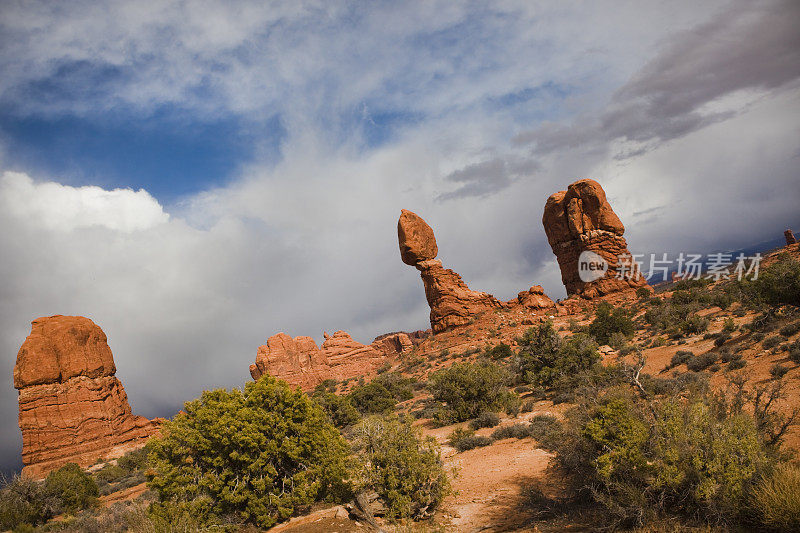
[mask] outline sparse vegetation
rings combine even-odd
[[[418,429],[411,427],[411,420],[402,420],[394,416],[386,418],[374,416],[362,421],[356,428],[355,442],[359,466],[356,473],[356,491],[374,490],[386,504],[388,519],[408,518],[424,518],[429,516],[450,492],[450,483],[441,460],[439,447],[432,437],[423,437]]]
[[[762,343],[762,347],[767,350],[771,349],[779,345],[783,340],[779,335],[775,335],[770,337],[765,338]]]
[[[468,450],[489,445],[493,442],[491,438],[482,436],[477,436],[473,429],[457,428],[448,435],[448,442],[452,447],[456,448],[460,453]]]

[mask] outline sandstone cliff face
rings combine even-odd
[[[23,474],[37,479],[70,461],[87,468],[99,458],[110,459],[142,446],[158,429],[158,424],[143,417],[133,415],[122,384],[115,376],[116,367],[104,332],[88,318],[61,315],[34,319],[31,332],[19,350],[14,371],[14,385],[19,391],[19,423],[23,438]]]
[[[585,179],[571,184],[566,191],[560,191],[550,196],[546,203],[542,220],[548,240],[560,266],[563,282],[569,295],[578,295],[586,299],[648,285],[640,275],[637,279],[618,279],[617,274],[623,266],[618,264],[618,256],[630,254],[623,236],[625,228],[611,207],[601,186],[593,180]],[[582,281],[579,271],[579,256],[586,251],[593,252],[606,261],[609,267],[603,276],[590,281]]]
[[[301,336],[292,338],[284,333],[274,335],[268,339],[266,344],[258,348],[255,364],[250,366],[251,377],[256,380],[264,375],[268,374],[284,380],[305,390],[311,389],[326,379],[333,379],[340,381],[373,373],[381,366],[413,348],[413,341],[406,333],[396,333],[380,337],[370,345],[360,344],[344,331],[338,331],[332,335],[325,334],[325,340],[320,348],[312,338]]]
[[[407,210],[402,210],[398,223],[398,238],[402,260],[407,264],[414,266],[420,271],[425,289],[426,298],[431,309],[430,315],[431,327],[435,334],[457,326],[468,324],[476,314],[489,310],[503,307],[503,304],[490,294],[471,290],[457,273],[452,270],[443,268],[441,261],[435,259],[438,249],[433,231],[421,217]]]

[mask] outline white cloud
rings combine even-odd
[[[49,230],[68,232],[78,228],[97,226],[123,232],[138,231],[148,229],[168,221],[169,216],[158,202],[145,190],[116,189],[108,191],[96,186],[71,187],[52,182],[36,183],[24,173],[6,171],[0,178],[0,207],[13,217],[27,220],[33,225],[41,225]]]

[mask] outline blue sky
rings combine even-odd
[[[18,467],[20,440],[11,375],[16,353],[35,317],[60,313],[89,316],[105,330],[134,410],[147,416],[168,415],[206,388],[240,386],[260,344],[277,331],[321,339],[322,331],[346,330],[365,343],[382,332],[426,328],[428,311],[418,274],[399,260],[394,225],[402,207],[420,213],[435,228],[442,260],[473,287],[507,299],[538,283],[553,297],[563,296],[559,272],[540,223],[545,198],[582,176],[600,180],[624,223],[631,248],[638,252],[734,249],[779,237],[785,227],[797,225],[800,83],[799,5],[792,1],[628,2],[228,2],[206,1],[86,2],[0,2],[0,274],[6,282],[0,292],[0,468]]]

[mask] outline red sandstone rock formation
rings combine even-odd
[[[477,313],[503,307],[503,304],[490,294],[471,290],[456,272],[442,267],[441,261],[435,259],[438,249],[433,231],[421,217],[407,210],[402,210],[398,223],[398,239],[402,259],[405,263],[416,267],[420,272],[424,285],[427,300],[431,309],[430,319],[433,332],[437,333],[461,325],[468,324]]]
[[[530,310],[534,310],[545,309],[555,307],[555,303],[545,294],[542,287],[537,285],[538,286],[533,286],[527,291],[520,292],[515,302]],[[514,303],[513,301],[508,303]]]
[[[283,333],[275,334],[267,340],[267,344],[258,348],[255,364],[250,366],[251,377],[256,380],[266,374],[282,379],[305,390],[311,389],[326,379],[333,379],[340,381],[373,373],[381,366],[395,357],[410,350],[413,346],[411,339],[404,333],[391,334],[380,338],[370,345],[364,345],[352,339],[349,334],[343,331],[338,331],[332,335],[325,334],[325,340],[320,348],[312,338],[301,336],[293,338]]]
[[[105,333],[88,318],[59,315],[34,319],[31,332],[19,350],[14,371],[14,385],[19,391],[19,423],[23,438],[23,474],[37,479],[70,461],[87,468],[98,459],[113,459],[144,445],[147,439],[157,431],[158,423],[132,414],[123,386],[115,376],[116,369]]]
[[[787,229],[784,233],[785,238],[786,242],[786,245],[789,246],[797,243],[797,241],[791,229]]]
[[[617,262],[620,255],[630,255],[623,235],[625,228],[609,204],[601,186],[593,180],[585,179],[571,184],[567,190],[554,193],[546,202],[542,221],[551,247],[557,258],[568,295],[578,295],[586,299],[648,285],[642,276],[626,276],[624,280],[617,277],[619,271],[627,268]],[[609,268],[595,280],[583,281],[579,271],[579,258],[583,252],[592,252],[607,262]]]

